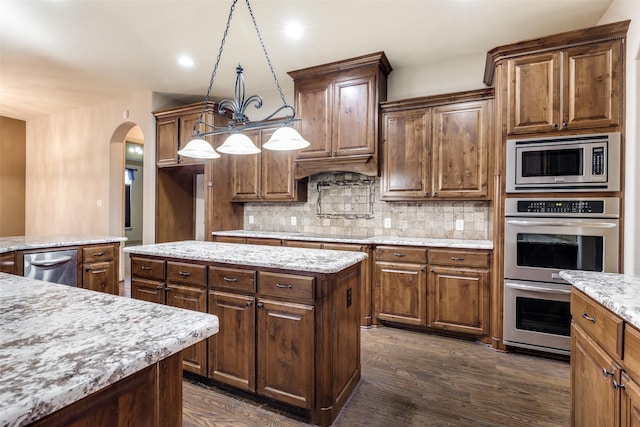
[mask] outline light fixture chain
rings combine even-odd
[[[250,4],[249,0],[245,0],[255,29],[266,59],[278,90],[280,96],[282,101],[285,106],[287,105],[282,89],[278,80],[267,51],[260,32],[254,15]],[[238,0],[234,0],[234,3]]]
[[[233,0],[230,10],[228,18],[219,49],[213,71],[212,72],[207,92],[203,102],[201,113],[198,121],[194,126],[194,133],[200,133],[195,128],[198,124],[203,122],[205,112],[207,103],[209,99],[212,88],[217,71],[221,58],[227,35],[229,30],[232,17],[236,4],[238,0]]]

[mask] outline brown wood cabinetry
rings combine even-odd
[[[631,427],[640,425],[640,388],[637,381],[640,376],[640,356],[638,356],[640,347],[640,331],[582,292],[574,288],[572,292],[571,303],[572,320],[571,343],[571,426],[580,427]]]
[[[107,245],[82,247],[82,274],[83,278],[82,283],[83,288],[99,291],[116,295],[119,295],[119,287],[118,274],[119,244],[111,244]]]
[[[429,259],[430,271],[428,281],[428,326],[435,328],[481,336],[488,334],[489,316],[489,277],[490,257],[488,252],[478,252],[443,250],[429,250]]]
[[[352,171],[374,176],[378,174],[378,103],[387,99],[387,77],[392,69],[384,53],[380,52],[290,72],[288,73],[294,80],[295,106],[297,114],[300,119],[299,130],[302,136],[312,144],[298,153],[296,160],[296,170],[295,174],[298,178],[325,171]]]
[[[489,198],[489,157],[492,123],[492,105],[493,91],[491,89],[382,103],[382,159],[381,200],[467,199],[476,200],[485,200]]]
[[[205,240],[209,240],[212,231],[235,229],[242,228],[243,208],[241,204],[231,203],[232,196],[231,155],[223,155],[220,159],[209,160],[191,159],[178,156],[177,151],[190,141],[194,125],[198,119],[202,110],[202,103],[198,103],[155,112],[156,122],[156,151],[157,155],[156,184],[156,234],[155,239],[156,243],[195,239],[196,202],[198,177],[202,175],[204,198],[204,228]],[[225,116],[218,115],[216,103],[208,103],[205,108],[204,121],[224,126],[228,120]],[[208,136],[204,138],[215,147],[221,142],[221,136]]]
[[[262,149],[261,153],[250,155],[237,155],[232,158],[233,189],[232,196],[232,201],[244,202],[271,201],[304,202],[307,198],[307,180],[294,180],[294,164],[295,152],[289,151],[279,151]],[[255,145],[260,148],[269,140],[275,129],[268,129],[245,133],[248,137],[252,139]]]
[[[16,267],[15,252],[9,252],[0,254],[0,272],[12,274],[16,274]]]

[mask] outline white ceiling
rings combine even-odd
[[[93,104],[139,92],[149,91],[204,97],[232,0],[0,0],[0,115],[24,120]],[[500,45],[560,32],[595,25],[613,0],[288,0],[252,0],[251,6],[279,80],[286,92],[291,90],[292,82],[285,72],[384,50],[394,69],[448,61],[486,51]],[[251,22],[244,0],[238,0],[213,90],[215,98],[232,97],[236,64],[244,66],[248,94],[273,92],[275,87]],[[281,30],[289,20],[297,20],[306,33],[298,40],[287,39]],[[180,54],[190,55],[195,61],[195,67],[187,70],[176,63]]]

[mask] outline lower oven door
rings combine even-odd
[[[506,217],[505,224],[504,277],[510,279],[528,280],[543,282],[567,283],[558,274],[560,270],[576,270],[619,273],[618,251],[619,233],[619,224],[617,219],[551,218],[525,217]]]
[[[504,280],[504,331],[503,341],[507,345],[561,354],[570,354],[570,328],[571,324],[570,303],[571,285],[548,283],[541,283],[510,280]]]

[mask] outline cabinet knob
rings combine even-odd
[[[613,380],[612,383],[613,390],[615,391],[619,389],[623,390],[626,388],[624,384],[620,383],[619,383],[615,380]]]
[[[246,304],[247,307],[249,307],[253,304],[252,303],[251,301],[247,301]]]
[[[612,371],[609,371],[605,368],[603,368],[602,371],[603,377],[612,376],[612,377],[616,374]]]
[[[568,125],[568,122],[563,122],[562,125],[565,129]]]
[[[264,306],[265,305],[261,302],[257,304],[257,308],[262,309]]]
[[[160,285],[156,287],[156,290],[160,291],[164,289],[164,286],[162,285]]]
[[[553,128],[557,129],[558,127],[558,123],[554,123],[553,126]]]

